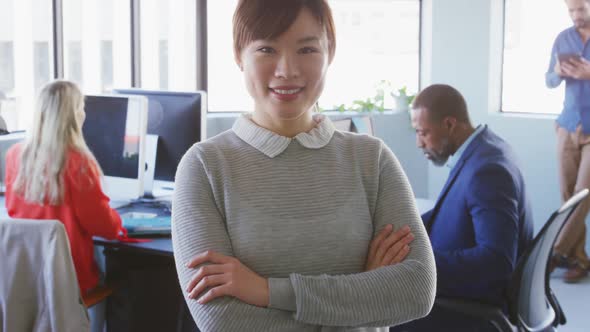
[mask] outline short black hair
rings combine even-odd
[[[239,60],[242,50],[250,43],[255,40],[264,39],[275,39],[287,31],[297,18],[300,12],[305,8],[316,18],[321,27],[325,29],[326,35],[328,42],[328,52],[330,63],[334,56],[336,45],[335,26],[332,11],[327,0],[293,0],[287,1],[265,0],[240,0],[234,13],[233,22],[234,56]]]
[[[429,86],[421,91],[414,100],[412,106],[413,109],[425,109],[428,113],[430,121],[438,123],[442,121],[446,117],[455,117],[459,122],[470,123],[470,121],[465,100],[458,90],[449,85],[443,84],[435,84]]]

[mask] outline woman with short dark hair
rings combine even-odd
[[[317,0],[241,0],[234,15],[234,38],[236,62],[244,74],[246,87],[254,100],[254,112],[238,118],[232,129],[194,146],[183,157],[176,175],[172,217],[172,239],[179,278],[190,310],[201,331],[386,331],[388,326],[425,316],[433,305],[436,281],[432,249],[418,213],[409,183],[398,161],[382,141],[372,137],[337,131],[329,119],[313,111],[323,88],[326,74],[335,52],[334,25],[327,1]]]

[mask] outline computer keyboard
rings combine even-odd
[[[156,216],[171,216],[171,201],[163,201],[143,199],[139,199],[130,202],[127,204],[117,207],[116,210],[121,214],[129,212],[155,213],[156,213]]]
[[[144,199],[140,199],[116,208],[121,216],[123,225],[131,235],[163,235],[170,234],[171,230],[171,205],[169,201],[161,201]]]

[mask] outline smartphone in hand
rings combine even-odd
[[[568,62],[572,60],[581,60],[581,55],[577,53],[560,53],[562,54],[558,54],[558,59],[560,63]]]

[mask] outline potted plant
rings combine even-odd
[[[373,97],[369,97],[362,99],[353,100],[350,105],[342,104],[333,107],[332,109],[340,112],[351,111],[360,113],[383,112],[385,109],[384,102],[386,91],[391,95],[394,100],[395,104],[394,110],[401,111],[408,111],[411,104],[415,96],[412,94],[408,94],[406,85],[395,92],[391,91],[391,83],[385,80],[383,80],[376,84],[376,93]]]
[[[353,100],[351,105],[340,104],[340,105],[334,107],[334,109],[341,112],[350,111],[362,113],[369,113],[375,111],[382,112],[385,110],[384,105],[385,88],[386,82],[382,80],[377,86],[375,96],[362,99]]]
[[[395,101],[396,107],[395,109],[399,111],[409,111],[409,107],[413,101],[415,97],[415,94],[408,94],[406,85],[405,87],[404,85],[403,87],[397,90],[397,93],[393,92],[391,92],[391,96],[393,97]]]

